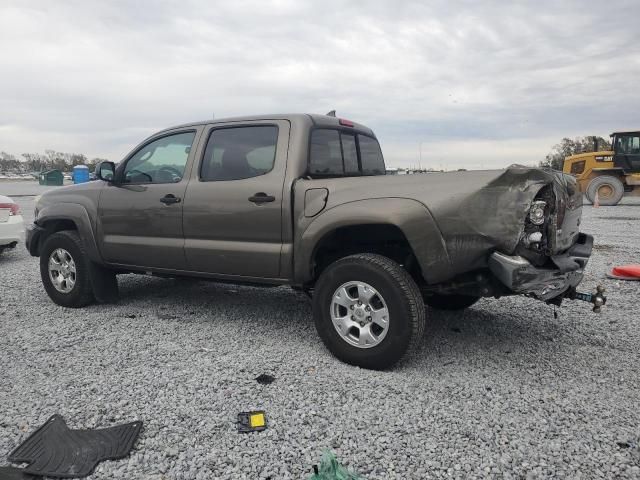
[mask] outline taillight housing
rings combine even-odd
[[[14,203],[0,203],[0,209],[8,209],[10,210],[9,215],[12,216],[17,215],[20,213],[20,209],[18,205]]]

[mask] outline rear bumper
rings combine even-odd
[[[23,217],[20,214],[15,216],[10,216],[8,221],[0,223],[0,248],[6,247],[14,244],[22,240],[24,229]]]
[[[40,236],[45,229],[33,223],[26,227],[25,232],[25,245],[27,249],[32,256],[39,256],[39,246]]]
[[[593,247],[593,236],[580,233],[577,242],[563,254],[550,257],[556,268],[545,268],[535,267],[526,259],[520,256],[511,256],[496,252],[491,255],[489,261],[489,267],[491,271],[507,288],[516,293],[530,295],[540,300],[547,301],[559,296],[571,288],[575,288],[582,280],[584,271]]]

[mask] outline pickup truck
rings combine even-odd
[[[113,302],[118,299],[117,274],[130,273],[197,278],[256,285],[288,285],[312,296],[315,326],[326,347],[342,361],[368,368],[381,369],[395,364],[422,339],[430,308],[452,310],[468,308],[481,298],[520,294],[558,305],[566,298],[591,300],[598,309],[605,301],[601,291],[592,296],[575,292],[592,249],[593,237],[579,232],[582,197],[571,175],[520,166],[494,171],[470,171],[408,175],[387,175],[379,142],[371,129],[352,121],[324,115],[292,114],[234,118],[188,124],[160,131],[142,142],[118,164],[103,162],[96,168],[97,181],[55,189],[42,195],[36,205],[34,222],[27,230],[26,246],[33,256],[40,256],[40,271],[45,290],[54,302],[65,307],[82,307],[94,301]]]

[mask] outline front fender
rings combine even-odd
[[[39,235],[41,244],[50,233],[48,226],[53,225],[59,221],[70,221],[74,223],[88,255],[91,260],[95,262],[101,263],[101,258],[89,215],[87,211],[82,205],[71,203],[55,203],[43,207],[38,213],[37,219],[35,222],[38,226],[44,228],[46,233]]]
[[[302,284],[312,280],[312,261],[316,246],[327,235],[338,228],[350,226],[370,224],[381,224],[394,225],[402,231],[410,245],[421,268],[423,276],[430,284],[447,277],[450,266],[450,260],[441,234],[429,210],[421,202],[403,198],[377,198],[344,203],[331,208],[317,216],[294,240],[294,282]]]

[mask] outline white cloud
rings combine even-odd
[[[622,126],[636,126],[640,95],[634,84],[640,75],[640,55],[636,32],[640,8],[637,2],[497,2],[342,1],[106,2],[84,1],[60,2],[4,0],[0,8],[0,149],[16,153],[52,148],[118,159],[150,132],[174,124],[207,118],[246,114],[299,111],[323,113],[336,107],[340,114],[371,126],[378,134],[390,165],[417,164],[420,141],[441,163],[470,168],[537,162],[563,136],[606,134]]]

